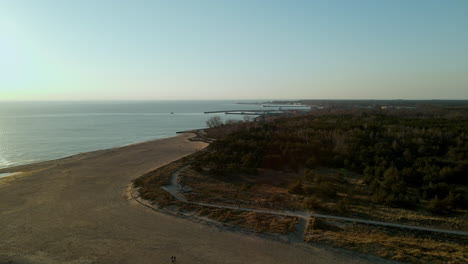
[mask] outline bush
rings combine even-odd
[[[270,199],[271,202],[275,203],[279,203],[283,201],[283,197],[279,194],[277,193],[275,193]]]
[[[313,182],[315,178],[315,171],[311,169],[306,169],[304,172],[304,177],[305,181],[309,182]]]
[[[364,170],[363,173],[364,177],[363,178],[363,183],[366,184],[370,184],[374,180],[375,176],[374,168],[372,167],[367,166]]]
[[[308,168],[315,168],[318,164],[317,159],[313,156],[312,156],[308,158],[305,164]]]
[[[143,179],[140,177],[138,178],[137,178],[133,180],[133,184],[135,188],[143,187],[144,183]]]
[[[311,195],[315,194],[315,192],[314,188],[310,186],[306,186],[304,189],[304,193],[307,195]]]
[[[303,186],[302,181],[297,181],[290,186],[288,190],[289,193],[302,195],[304,194],[304,190]]]
[[[445,214],[449,212],[450,212],[449,204],[447,199],[440,200],[437,195],[436,197],[430,200],[428,204],[427,209],[431,212],[437,214]]]
[[[311,210],[313,209],[317,209],[322,207],[322,203],[321,200],[314,196],[313,197],[309,197],[304,200],[304,207]]]
[[[337,204],[336,202],[336,207],[338,211],[342,213],[347,212],[350,208],[350,204],[349,200],[345,198],[345,199],[340,200]]]
[[[221,118],[219,116],[216,116],[212,117],[206,121],[207,126],[210,128],[214,128],[219,127],[223,125]]]
[[[194,162],[194,164],[193,162],[191,166],[195,171],[199,172],[203,172],[203,169],[200,163],[201,162]]]
[[[322,182],[317,186],[316,191],[320,197],[328,198],[332,198],[336,196],[336,190],[334,186],[329,182]]]

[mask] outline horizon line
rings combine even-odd
[[[269,101],[289,101],[293,102],[300,101],[468,101],[468,99],[422,99],[396,99],[392,98],[386,99],[349,99],[343,98],[335,99],[323,98],[315,99],[311,98],[303,99],[284,99],[279,98],[275,99],[69,99],[47,100],[38,99],[24,100],[4,100],[0,99],[0,102],[147,102],[170,101],[260,101],[264,102]]]

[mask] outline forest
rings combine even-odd
[[[457,107],[391,110],[373,109],[353,109],[317,110],[305,115],[287,116],[268,119],[263,122],[250,122],[219,124],[214,128],[207,130],[208,135],[217,138],[194,162],[194,168],[202,168],[214,175],[222,175],[226,178],[234,178],[241,174],[255,174],[258,169],[265,169],[305,173],[319,167],[342,168],[363,175],[362,179],[371,191],[373,203],[394,207],[412,208],[423,204],[428,211],[438,214],[447,214],[458,208],[466,208],[468,201],[466,193],[468,182],[468,109]]]

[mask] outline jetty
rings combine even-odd
[[[208,111],[203,113],[205,114],[209,114],[222,113],[234,115],[259,115],[272,114],[276,113],[279,114],[283,113],[283,111],[277,110],[221,110],[217,111]]]
[[[311,111],[312,107],[304,105],[287,105],[283,104],[279,105],[271,104],[263,104],[262,107],[265,108],[271,108],[269,109],[258,109],[252,110],[253,109],[230,110],[205,111],[204,114],[214,114],[221,113],[233,115],[276,115],[288,113],[307,113]],[[277,109],[270,109],[275,108]]]

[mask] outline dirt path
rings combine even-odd
[[[464,236],[468,236],[468,232],[433,228],[416,226],[393,223],[346,217],[314,213],[303,211],[280,211],[266,210],[242,207],[231,206],[187,201],[185,197],[180,194],[181,187],[178,184],[178,176],[181,171],[189,167],[190,166],[185,166],[172,174],[171,179],[171,185],[164,186],[163,189],[170,193],[174,197],[180,201],[193,204],[211,207],[231,209],[245,211],[264,213],[287,216],[295,216],[306,220],[311,217],[315,217],[359,223],[364,224],[398,228],[422,231],[431,232]]]
[[[144,173],[204,147],[204,143],[187,141],[190,135],[185,134],[180,136],[162,140],[153,141],[112,149],[79,154],[67,158],[35,164],[0,170],[0,174],[18,171],[23,172],[0,179],[0,263],[44,263],[48,264],[63,263],[75,264],[102,263],[132,263],[145,264],[170,263],[170,256],[177,255],[177,263],[201,263],[206,264],[237,263],[374,263],[379,260],[341,251],[295,245],[229,232],[221,231],[212,227],[156,212],[139,204],[126,196],[126,188],[132,179]]]

